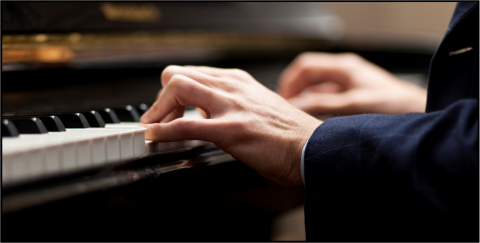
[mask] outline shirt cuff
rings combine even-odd
[[[301,161],[301,175],[304,185],[305,185],[304,167],[304,159],[306,147],[310,138],[309,138],[305,144],[302,150]]]

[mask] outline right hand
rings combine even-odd
[[[147,129],[145,134],[146,139],[160,142],[184,140],[200,140],[212,142],[220,148],[245,164],[256,170],[260,175],[282,184],[303,185],[301,174],[301,156],[304,145],[314,131],[323,121],[317,119],[294,107],[281,97],[261,84],[250,75],[244,71],[236,69],[223,69],[208,67],[182,66],[169,66],[162,73],[161,80],[164,88],[158,95],[157,100],[141,118]],[[196,106],[206,112],[207,119],[196,119],[182,117],[186,106]]]
[[[327,114],[338,115],[349,115],[366,113],[399,114],[413,112],[424,112],[426,104],[426,89],[402,80],[383,69],[369,62],[358,55],[349,53],[339,54],[315,53],[302,53],[285,69],[279,80],[279,94],[288,100],[292,105],[313,115],[323,115]]]

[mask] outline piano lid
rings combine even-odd
[[[59,2],[2,2],[2,57],[3,71],[27,69],[36,66],[14,65],[27,63],[68,64],[70,68],[112,65],[141,65],[142,63],[211,60],[228,53],[244,53],[293,51],[297,52],[328,47],[342,35],[342,21],[331,12],[321,3],[305,2],[301,3],[283,2],[245,2],[241,3],[229,2]]]
[[[297,36],[325,39],[338,39],[341,34],[340,20],[321,3],[304,2],[183,2],[2,2],[2,34],[19,33],[43,33],[93,32],[156,31],[175,29],[181,29],[228,30],[262,32],[266,30],[275,31]]]

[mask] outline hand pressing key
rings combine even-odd
[[[211,142],[240,161],[254,169],[263,176],[279,183],[286,184],[303,184],[300,172],[300,166],[301,154],[303,147],[313,131],[323,122],[294,107],[281,97],[261,84],[246,72],[238,69],[223,69],[207,67],[181,66],[167,66],[161,76],[161,81],[164,88],[160,91],[156,101],[149,110],[142,116],[141,120],[146,128],[146,139],[161,142],[183,140],[202,140]],[[206,113],[207,119],[190,119],[181,117],[186,106],[195,106],[201,108]]]

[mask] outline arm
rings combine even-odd
[[[404,241],[421,241],[425,240],[444,241],[478,240],[478,158],[478,99],[464,99],[453,104],[443,111],[428,113],[416,113],[401,115],[362,115],[329,119],[316,129],[308,143],[305,154],[306,218],[308,240],[333,240],[348,241],[352,240],[381,241],[397,240]],[[402,225],[403,235],[398,235],[398,225],[384,222],[395,222]],[[324,229],[322,235],[313,227]],[[346,217],[350,218],[348,222],[343,220]]]

